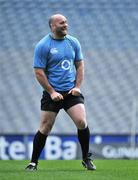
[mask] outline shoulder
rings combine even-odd
[[[76,46],[80,45],[80,44],[79,40],[75,37],[70,35],[68,35],[67,34],[66,39],[72,43],[72,45]]]
[[[67,35],[66,38],[67,39],[75,43],[80,41],[75,37],[70,35]]]
[[[35,49],[43,49],[44,47],[44,49],[48,47],[50,43],[51,39],[51,37],[49,33],[48,35],[47,35],[44,37],[36,44]]]

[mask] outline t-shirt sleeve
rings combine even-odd
[[[76,38],[76,42],[75,43],[76,45],[75,50],[76,48],[75,57],[75,61],[79,61],[83,60],[83,56],[80,43]]]
[[[33,67],[36,68],[45,68],[47,64],[46,55],[46,53],[43,46],[41,44],[37,44],[39,45],[36,45],[34,53],[34,62]]]

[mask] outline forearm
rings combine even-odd
[[[50,84],[47,78],[47,77],[42,69],[35,69],[34,72],[35,70],[35,75],[37,80],[42,87],[50,94],[54,92],[55,90],[54,89]]]
[[[82,61],[76,64],[76,78],[75,87],[76,87],[80,89],[82,82],[84,78],[84,62]]]

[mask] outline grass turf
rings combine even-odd
[[[84,168],[82,167],[81,162],[80,160],[71,160],[67,161],[63,160],[56,160],[52,161],[48,160],[40,160],[39,162],[38,171],[32,172],[26,172],[24,169],[25,167],[28,163],[28,161],[16,161],[12,160],[8,161],[2,161],[1,159],[0,164],[0,180],[137,180],[138,178],[138,160],[96,160],[94,161],[97,167],[97,171],[88,171]]]

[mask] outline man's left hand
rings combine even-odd
[[[68,94],[71,94],[75,96],[80,96],[81,92],[79,88],[75,87],[74,88],[70,90]]]

